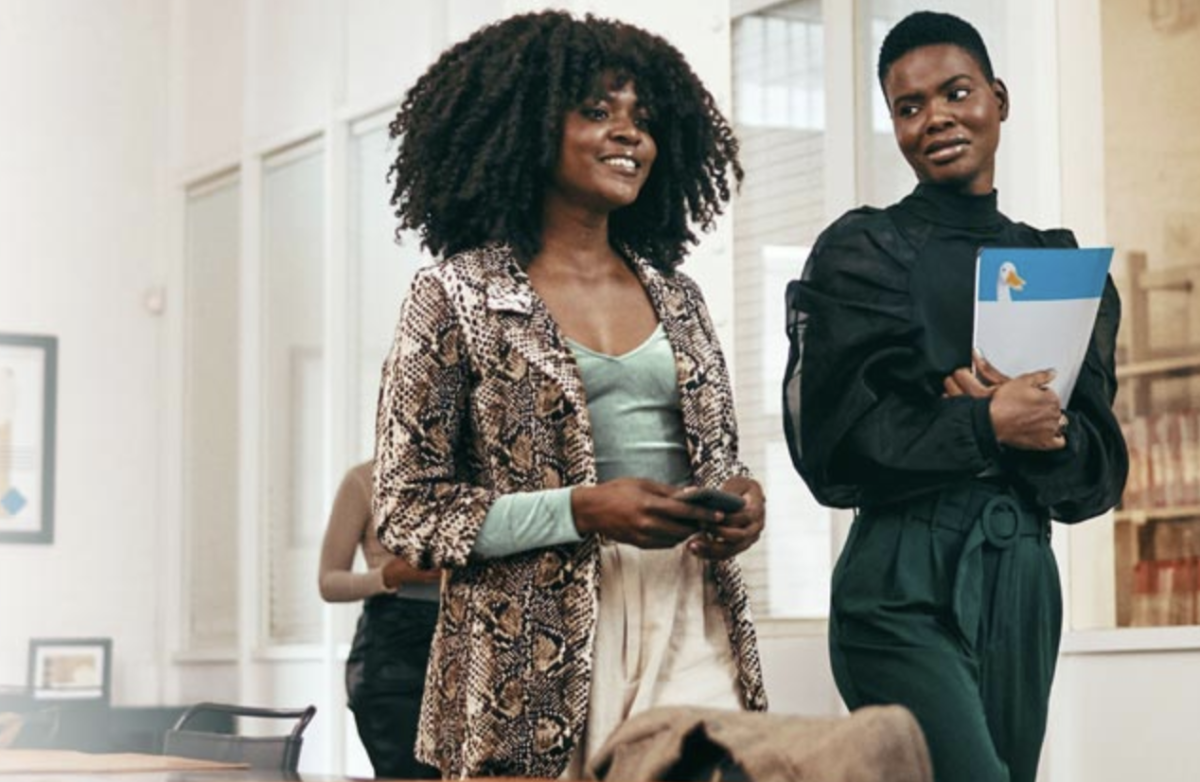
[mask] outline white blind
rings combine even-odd
[[[239,487],[238,437],[239,335],[240,195],[236,176],[192,188],[187,195],[185,218],[185,319],[183,477],[183,651],[234,650],[237,642],[238,497]]]
[[[735,268],[735,388],[744,459],[762,482],[768,499],[766,532],[760,544],[742,556],[757,616],[818,617],[826,615],[831,558],[831,517],[829,511],[817,505],[792,467],[782,435],[781,384],[788,349],[784,326],[783,293],[788,280],[798,276],[810,246],[826,220],[824,197],[824,47],[820,0],[801,0],[738,18],[734,26],[734,118],[747,176],[734,214]]]
[[[323,153],[318,142],[268,159],[263,180],[263,248],[265,327],[264,341],[267,535],[263,552],[267,582],[266,643],[272,645],[320,641],[323,606],[315,586],[320,545],[327,513],[322,465],[325,451],[324,270],[324,206]]]

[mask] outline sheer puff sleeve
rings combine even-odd
[[[844,215],[818,238],[800,279],[789,284],[786,296],[790,355],[784,382],[784,423],[793,462],[819,502],[836,507],[853,507],[905,499],[976,474],[992,463],[998,452],[985,400],[942,397],[942,379],[920,350],[923,327],[914,319],[909,280],[917,253],[882,211],[864,208]]]

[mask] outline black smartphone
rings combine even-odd
[[[682,501],[701,506],[713,510],[729,513],[739,512],[745,505],[744,497],[721,490],[712,488],[700,488],[689,492],[680,497]]]

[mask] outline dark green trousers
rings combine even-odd
[[[1062,604],[1057,566],[1049,542],[1049,520],[1044,512],[1025,506],[1009,490],[988,481],[973,480],[930,497],[859,513],[833,575],[830,644],[832,668],[841,695],[851,710],[870,704],[897,703],[911,709],[923,729],[931,752],[936,782],[1034,782],[1046,725],[1048,704],[1061,632]]]

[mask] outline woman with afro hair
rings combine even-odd
[[[665,704],[764,710],[765,700],[755,636],[736,556],[758,540],[764,525],[764,494],[740,460],[728,372],[699,288],[677,268],[700,230],[710,228],[742,175],[732,130],[683,56],[663,39],[621,22],[547,11],[503,19],[447,50],[412,87],[390,129],[398,147],[391,173],[399,230],[415,229],[438,260],[415,275],[383,374],[377,425],[374,516],[383,545],[419,568],[444,568],[442,603],[422,708],[417,754],[447,776],[577,776],[613,729],[631,714]],[[741,498],[741,509],[717,510],[694,501],[697,487],[722,489]]]

